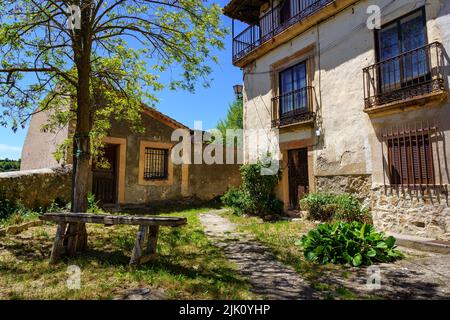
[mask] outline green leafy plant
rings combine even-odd
[[[391,236],[387,237],[382,233],[376,231],[372,225],[361,223],[356,221],[349,223],[340,221],[333,224],[321,224],[317,228],[310,231],[307,235],[303,236],[297,244],[302,246],[305,256],[307,260],[321,264],[333,263],[336,264],[350,264],[354,266],[370,265],[376,262],[391,262],[402,258],[403,254],[397,250],[395,245],[396,239]]]
[[[230,189],[221,199],[226,206],[233,208],[234,213],[240,215],[245,214],[262,216],[282,213],[283,203],[277,199],[274,193],[274,189],[281,177],[281,173],[279,172],[274,175],[262,175],[261,170],[266,166],[261,162],[259,161],[255,164],[248,164],[241,166],[240,170],[242,178],[242,183],[239,189]]]
[[[99,200],[98,202],[95,198],[95,195],[91,193],[89,193],[88,196],[88,208],[87,212],[90,213],[96,214],[98,213],[102,213],[103,211],[99,205]]]
[[[300,200],[300,208],[308,210],[308,218],[315,220],[326,221],[330,220],[335,210],[335,204],[333,205],[335,197],[331,194],[325,193],[310,193]]]
[[[8,199],[0,192],[0,219],[4,219],[10,216],[15,212],[16,208],[14,203],[13,203]]]
[[[249,193],[237,188],[229,189],[221,199],[224,204],[229,207],[233,208],[235,214],[240,216],[244,214],[245,212],[249,212],[254,211],[253,204],[253,202],[250,197]]]
[[[308,210],[308,218],[313,220],[328,221],[357,221],[365,223],[371,223],[369,209],[361,204],[361,202],[354,196],[350,194],[344,194],[336,195],[328,193],[310,193],[300,200],[300,208]]]

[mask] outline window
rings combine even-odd
[[[281,72],[280,71],[279,78],[280,95],[279,99],[280,115],[281,118],[291,116],[302,112],[306,112],[308,104],[307,101],[307,85],[306,62],[303,62]]]
[[[391,91],[410,86],[426,80],[430,80],[430,69],[427,52],[426,46],[427,42],[425,13],[425,9],[420,9],[407,16],[390,23],[377,32],[378,60],[380,63],[380,88],[382,92]]]
[[[388,170],[389,180],[391,185],[431,185],[435,184],[432,147],[429,133],[416,131],[414,134],[402,135],[393,136],[387,139],[388,157]]]
[[[163,149],[145,147],[144,170],[144,180],[160,180],[167,179],[168,175],[168,149]]]

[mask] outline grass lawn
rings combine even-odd
[[[52,267],[48,263],[49,257],[56,226],[51,224],[31,228],[18,235],[8,235],[0,238],[0,299],[110,299],[128,289],[141,288],[157,288],[164,291],[168,299],[249,299],[254,298],[249,290],[249,285],[237,272],[235,266],[226,259],[220,250],[210,244],[199,222],[198,214],[209,208],[200,208],[165,214],[169,216],[179,216],[188,218],[188,226],[173,229],[162,226],[158,242],[157,260],[131,270],[128,266],[129,259],[134,243],[137,226],[118,226],[106,227],[99,225],[88,224],[89,250],[74,258],[64,260]],[[68,276],[67,269],[71,264],[81,268],[81,289],[67,289],[66,283]]]
[[[348,286],[343,286],[341,281],[333,281],[337,278],[344,279],[344,283],[351,278],[354,269],[348,266],[340,265],[321,265],[315,264],[306,260],[300,247],[295,244],[301,237],[316,226],[313,222],[305,220],[297,221],[287,221],[265,222],[261,219],[256,217],[244,217],[233,215],[230,210],[222,215],[238,225],[238,231],[251,233],[262,243],[270,249],[278,260],[292,267],[310,284],[312,288],[318,291],[324,299],[350,299],[367,298],[376,299],[377,297],[368,295],[360,296]]]

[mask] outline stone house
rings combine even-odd
[[[105,139],[104,157],[110,164],[109,168],[101,167],[92,162],[92,172],[90,176],[92,192],[102,204],[113,205],[140,205],[163,201],[182,200],[188,198],[203,200],[210,200],[225,193],[228,188],[238,186],[240,182],[239,164],[209,164],[196,162],[191,158],[191,162],[180,164],[172,162],[171,152],[178,141],[172,141],[172,133],[177,129],[184,129],[188,134],[188,143],[195,144],[192,138],[194,131],[175,120],[154,109],[143,106],[142,123],[145,129],[143,135],[132,132],[126,123],[114,122],[108,135]],[[33,114],[22,151],[21,171],[30,171],[36,177],[36,169],[55,168],[72,164],[72,155],[68,154],[58,163],[53,155],[57,146],[67,139],[70,130],[68,126],[55,133],[51,132],[44,132],[40,129],[46,123],[49,116],[49,112],[41,112]],[[205,150],[205,145],[201,142],[200,150]],[[70,190],[65,190],[62,194],[70,195]],[[66,188],[70,188],[70,183],[66,183]]]
[[[321,190],[355,193],[371,207],[375,226],[382,230],[440,239],[450,240],[450,210],[448,203],[450,132],[450,104],[448,100],[450,39],[450,0],[272,0],[231,0],[224,9],[224,14],[233,19],[233,64],[242,69],[244,78],[244,161],[251,162],[258,156],[250,152],[248,131],[261,128],[276,131],[279,135],[279,149],[283,175],[277,191],[279,198],[284,201],[286,210],[298,208],[298,199],[306,192]]]

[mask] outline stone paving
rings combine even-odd
[[[219,211],[200,214],[200,220],[204,227],[207,235],[211,240],[213,244],[223,249],[226,256],[238,266],[241,274],[248,278],[252,288],[252,292],[264,298],[281,300],[286,299],[312,299],[318,296],[301,277],[291,268],[277,261],[268,248],[262,245],[251,236],[244,233],[235,232],[236,226],[228,220],[218,215]]]

